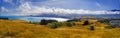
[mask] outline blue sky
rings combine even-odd
[[[25,13],[25,14],[30,14],[30,15],[34,13],[41,14],[40,8],[41,9],[44,9],[49,11],[47,12],[51,12],[50,9],[54,9],[55,7],[55,10],[62,10],[62,13],[64,9],[66,13],[67,12],[69,8],[70,11],[71,9],[73,13],[74,10],[83,10],[87,11],[85,10],[90,11],[98,11],[107,10],[120,9],[120,0],[0,0],[0,15],[13,15],[11,14],[15,15],[14,14],[20,15],[18,14],[24,14],[24,13],[24,12],[28,12],[29,13]],[[31,9],[38,10],[38,12],[34,12],[30,10],[33,10]],[[89,14],[91,13],[86,12]],[[44,12],[44,11],[45,10],[41,11]],[[38,7],[39,9],[37,9]]]

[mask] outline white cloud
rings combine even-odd
[[[19,8],[17,8],[18,14],[15,15],[34,15],[47,14],[57,14],[61,15],[66,14],[100,14],[100,12],[97,13],[89,10],[84,10],[82,9],[78,10],[70,9],[56,8],[52,7],[54,8],[50,8],[46,7],[48,8],[44,7],[34,6],[27,2],[19,6]]]
[[[20,6],[17,8],[15,9],[17,10],[12,10],[12,12],[17,11],[13,14],[14,13],[8,15],[10,15],[24,16],[27,15],[34,15],[47,14],[54,14],[61,15],[74,14],[115,14],[119,12],[113,12],[103,11],[105,10],[101,11],[94,11],[81,9],[76,9],[78,10],[74,9],[67,9],[54,7],[46,7],[47,5],[46,4],[48,4],[48,2],[52,3],[54,1],[59,1],[57,0],[54,0],[50,1],[46,1],[42,3],[39,4],[43,4],[43,6],[36,6],[29,2],[24,2],[22,1]],[[6,8],[2,7],[1,6],[2,11],[8,11]],[[99,6],[102,6],[98,3],[95,3]],[[53,5],[56,3],[52,4]],[[61,3],[63,3],[62,1]],[[58,3],[57,2],[57,4],[58,4]],[[44,5],[44,4],[45,4],[45,5]]]
[[[55,14],[60,15],[73,14],[116,14],[118,12],[114,12],[102,11],[94,11],[81,9],[77,10],[73,9],[67,9],[59,8],[51,7],[53,8],[47,7],[45,7],[35,6],[27,2],[19,6],[19,8],[17,8],[17,12],[19,13],[14,15],[34,15],[47,14]]]
[[[96,1],[96,5],[99,7],[101,7],[101,4],[97,2]]]
[[[41,6],[50,7],[63,8],[69,9],[73,9],[80,8],[76,6],[80,6],[80,7],[82,6],[78,5],[79,4],[77,3],[82,4],[81,2],[83,1],[77,0],[46,0],[48,1],[38,2],[30,2],[34,4],[32,5],[37,5]],[[85,4],[86,4],[86,3],[85,2]]]
[[[0,7],[0,11],[3,12],[9,12],[7,11],[9,10],[4,7]]]
[[[30,3],[25,3],[21,5],[20,5],[18,9],[20,12],[29,11],[31,8],[29,4]]]
[[[9,3],[13,5],[14,5],[13,0],[3,0],[3,2]]]

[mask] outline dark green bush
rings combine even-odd
[[[89,20],[85,21],[83,25],[89,25],[89,21],[87,21]]]
[[[61,27],[62,26],[66,24],[62,22],[55,22],[55,24],[59,27]]]
[[[111,21],[108,19],[99,19],[98,22],[104,23],[108,23],[107,24]]]
[[[6,18],[0,17],[0,19],[7,20],[9,20],[9,18]]]
[[[54,23],[49,23],[48,26],[49,27],[54,29],[60,27],[64,25],[64,23],[62,22],[52,22]]]
[[[42,19],[40,23],[42,25],[46,25],[47,24],[47,20],[43,19]]]
[[[90,26],[89,29],[91,30],[95,30],[94,26]]]
[[[108,29],[117,28],[115,26],[109,25],[104,27]]]
[[[70,22],[65,24],[67,25],[65,26],[71,27],[75,25],[75,23]]]
[[[57,23],[50,23],[49,22],[48,27],[53,28],[53,29],[58,28],[58,27]]]
[[[112,28],[111,26],[105,26],[105,28],[109,29],[113,29]]]
[[[40,23],[42,25],[47,25],[48,23],[57,22],[59,21],[55,20],[48,20],[42,19]]]
[[[57,28],[62,26],[66,26],[71,27],[75,25],[74,23],[70,22],[52,22],[54,23],[50,23],[49,22],[48,27],[53,28]]]
[[[79,19],[72,19],[70,20],[65,21],[67,22],[77,22],[81,20]]]

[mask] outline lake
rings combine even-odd
[[[33,17],[21,16],[0,16],[0,17],[5,18],[7,18],[11,20],[22,20],[34,22],[40,22],[42,18],[43,19],[50,20],[48,19],[57,20],[59,22],[63,22],[68,20],[70,19],[62,18],[50,17]]]

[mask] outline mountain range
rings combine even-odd
[[[68,18],[81,17],[89,16],[97,18],[104,18],[102,17],[111,18],[120,18],[119,15],[120,17],[120,10],[115,10],[117,9],[113,10],[109,10],[107,13],[103,14],[58,14],[50,13],[46,13],[35,15],[30,15],[28,16],[37,17],[57,17],[64,18]],[[115,14],[107,14],[110,12],[118,12]]]

